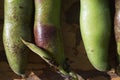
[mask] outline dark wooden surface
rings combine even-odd
[[[61,22],[62,20],[62,31],[64,44],[65,50],[65,54],[68,59],[68,63],[69,62],[72,69],[78,74],[79,78],[79,80],[84,80],[79,76],[81,76],[86,80],[120,80],[120,78],[113,72],[115,71],[104,72],[100,72],[94,69],[90,63],[85,52],[84,46],[81,37],[79,27],[79,9],[80,3],[79,5],[79,0],[63,0],[62,5],[62,14],[61,12],[62,17]],[[5,0],[0,0],[0,80],[64,80],[61,76],[53,71],[39,56],[34,53],[30,51],[29,54],[29,60],[27,69],[26,74],[26,79],[22,79],[14,73],[13,73],[8,64],[6,58],[4,50],[2,38],[3,22],[3,13],[4,15],[3,6],[3,1]],[[114,37],[114,33],[112,30],[112,35],[110,45],[110,50],[109,61],[110,65],[114,68],[116,65],[116,56],[117,52],[116,51],[116,47]]]

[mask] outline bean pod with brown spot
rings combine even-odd
[[[64,75],[71,76],[72,76],[73,79],[71,80],[77,80],[77,78],[75,74],[69,70],[67,70],[68,68],[65,62],[64,50],[63,45],[61,33],[61,24],[60,20],[61,6],[61,0],[35,0],[35,15],[34,28],[34,32],[35,44],[30,43],[23,40],[22,40],[24,44],[30,48],[31,50],[37,54],[43,59],[50,65],[51,65],[60,73]]]
[[[118,60],[119,64],[117,68],[117,72],[120,76],[120,0],[115,0],[115,12],[114,25],[115,36],[116,40],[117,48],[118,56]]]
[[[63,65],[65,60],[64,53],[63,45],[61,40],[61,36],[60,29],[61,29],[60,25],[61,27],[60,22],[60,16],[61,4],[61,0],[35,0],[35,16],[34,29],[34,33],[35,41],[36,45],[40,47],[41,48],[42,48],[50,53],[56,60],[56,62],[60,64],[61,65]]]
[[[20,38],[24,38],[24,39],[29,41],[31,40],[31,36],[30,33],[31,35],[32,23],[31,25],[33,10],[32,12],[33,8],[33,0],[3,0],[5,1],[4,4],[4,22],[3,39],[6,54],[8,61],[8,62],[12,70],[17,74],[23,76],[25,74],[25,70],[27,63],[27,50],[28,52],[27,48],[22,42]]]

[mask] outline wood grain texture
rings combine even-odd
[[[79,78],[79,80],[84,80],[80,77],[82,76],[84,79],[89,80],[120,80],[120,77],[117,76],[114,72],[115,71],[104,72],[100,72],[94,69],[92,65],[90,63],[88,59],[85,51],[83,42],[81,38],[79,27],[79,7],[77,7],[81,4],[79,4],[79,0],[62,0],[62,14],[61,12],[62,18],[62,31],[64,44],[65,50],[65,54],[68,59],[68,61],[70,64],[72,69],[78,74]],[[3,45],[2,40],[3,21],[3,1],[5,0],[0,0],[0,80],[65,80],[59,74],[55,73],[53,69],[42,60],[39,56],[34,53],[30,51],[28,52],[29,54],[29,62],[26,73],[26,77],[25,79],[21,79],[21,77],[17,76],[10,68],[8,64],[6,59]],[[110,64],[114,69],[117,64],[116,57],[117,52],[116,51],[116,45],[114,37],[114,33],[112,30],[112,33],[109,52],[110,52],[109,57],[109,61]]]

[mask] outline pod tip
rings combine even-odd
[[[62,68],[64,67],[58,67],[59,72],[57,73],[60,73],[62,77],[67,78],[70,80],[78,80],[78,77],[76,73],[72,71],[67,72],[67,71]]]
[[[24,79],[25,77],[25,73],[19,73],[14,71],[14,73],[15,73],[20,76]]]
[[[78,78],[77,74],[71,71],[69,74],[70,76],[70,80],[78,80]]]

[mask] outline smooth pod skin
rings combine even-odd
[[[31,39],[31,25],[32,15],[33,11],[32,13],[33,1],[31,0],[3,0],[5,1],[4,4],[4,22],[3,39],[4,45],[7,58],[10,66],[13,71],[17,74],[23,76],[25,74],[25,70],[27,63],[27,48],[22,42],[20,38],[24,38],[26,40],[30,41]]]
[[[111,31],[111,22],[110,13],[109,4],[109,0],[81,0],[81,6],[80,19],[80,23],[81,33],[85,48],[87,55],[91,63],[96,69],[101,71],[105,71],[109,69],[108,60],[108,53],[109,43]]]
[[[117,71],[120,76],[120,0],[115,0],[115,11],[114,24],[114,28],[116,41],[117,45],[118,59],[119,64],[117,68]]]
[[[51,54],[58,64],[63,65],[64,65],[65,62],[64,51],[62,42],[61,37],[60,28],[61,30],[60,25],[61,27],[60,22],[60,16],[61,4],[61,0],[35,0],[35,16],[34,29],[34,33],[35,41],[36,45],[40,47],[41,48],[42,48],[47,51]]]

